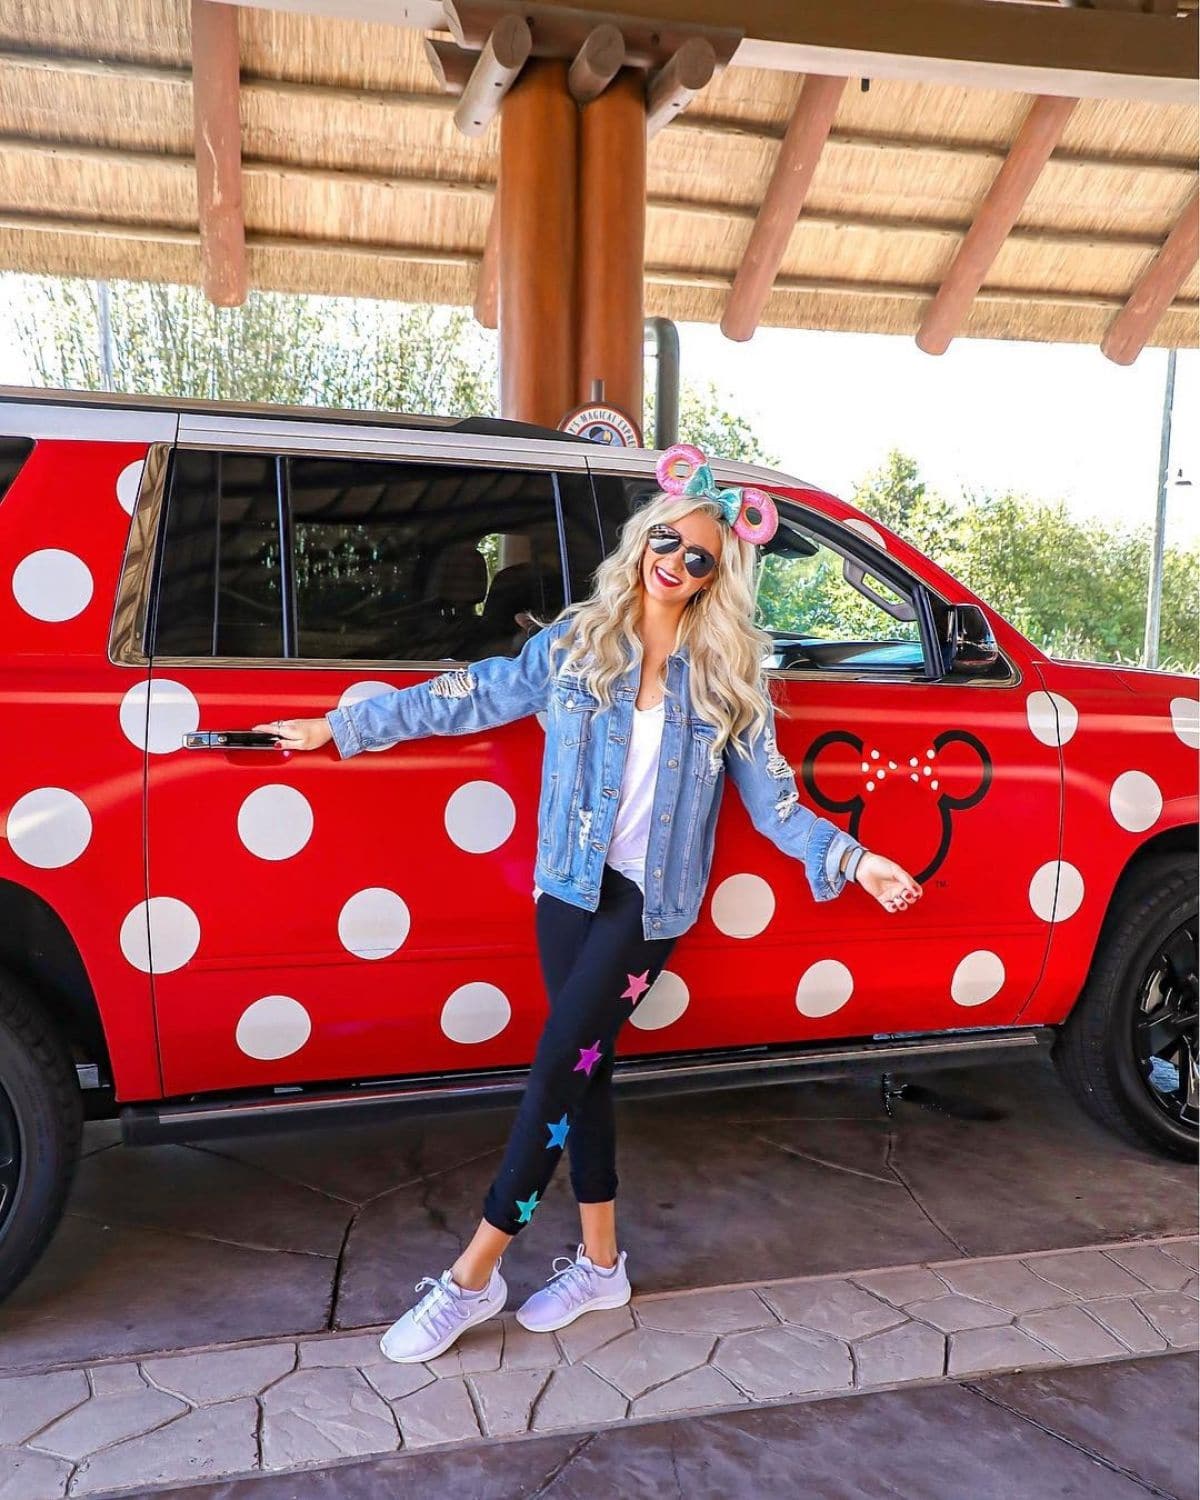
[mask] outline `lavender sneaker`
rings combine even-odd
[[[548,1332],[563,1328],[586,1312],[623,1306],[631,1299],[631,1288],[625,1269],[626,1251],[620,1252],[615,1266],[607,1271],[597,1268],[584,1253],[584,1245],[580,1243],[574,1261],[565,1256],[555,1257],[553,1271],[546,1285],[531,1295],[516,1312],[516,1319],[524,1328],[538,1332]]]
[[[507,1301],[508,1289],[497,1260],[487,1286],[478,1293],[467,1292],[453,1280],[450,1269],[446,1269],[438,1279],[426,1276],[415,1284],[415,1290],[430,1289],[415,1306],[400,1317],[381,1337],[380,1349],[389,1360],[402,1363],[421,1362],[435,1358],[449,1348],[465,1330],[499,1313]]]

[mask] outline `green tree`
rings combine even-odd
[[[712,380],[702,385],[683,379],[681,383],[679,402],[679,440],[699,447],[709,458],[774,466],[779,460],[765,450],[749,419],[734,409]],[[648,386],[645,404],[644,435],[648,445],[653,442],[655,403],[653,388]]]
[[[109,287],[113,389],[138,394],[463,416],[493,413],[496,401],[496,362],[491,340],[473,326],[466,311],[312,296],[253,293],[239,309],[216,309],[197,288],[116,282]],[[20,278],[26,285],[14,318],[18,339],[39,384],[68,389],[103,390],[99,284],[47,278]]]

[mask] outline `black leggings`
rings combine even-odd
[[[566,1146],[569,1155],[571,1184],[578,1202],[607,1202],[615,1197],[617,1183],[612,1082],[615,1040],[623,1022],[663,969],[676,938],[645,939],[642,930],[642,893],[636,883],[606,864],[596,912],[590,912],[543,893],[536,900],[536,927],[539,955],[550,1008],[502,1163],[486,1195],[483,1216],[493,1226],[513,1236],[528,1222],[541,1199]]]

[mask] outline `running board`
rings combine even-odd
[[[831,1045],[710,1051],[681,1057],[617,1059],[613,1077],[621,1098],[642,1098],[843,1077],[855,1078],[1006,1061],[1016,1056],[1032,1058],[1048,1053],[1057,1032],[1050,1027],[980,1029],[924,1035],[902,1034]],[[234,1095],[198,1095],[188,1099],[124,1105],[118,1110],[125,1145],[146,1145],[227,1135],[241,1135],[404,1114],[423,1115],[473,1108],[502,1108],[519,1099],[528,1081],[528,1067],[473,1074],[434,1075],[339,1086],[301,1085]]]

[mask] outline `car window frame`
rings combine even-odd
[[[166,532],[165,523],[175,454],[180,451],[264,453],[278,461],[301,457],[435,464],[466,469],[510,468],[551,476],[560,576],[565,604],[572,601],[569,556],[561,480],[570,477],[587,486],[597,524],[596,547],[600,551],[599,515],[585,459],[572,445],[534,442],[519,438],[457,439],[453,434],[413,431],[397,434],[385,428],[383,442],[360,442],[361,432],[345,433],[312,424],[207,419],[204,432],[183,436],[173,444],[153,444],[135,511],[110,631],[109,659],[120,665],[340,670],[443,671],[449,666],[468,663],[466,658],[265,657],[159,654],[150,653],[161,590],[161,571]],[[289,442],[279,430],[286,427],[299,429]],[[288,549],[288,574],[295,563]]]

